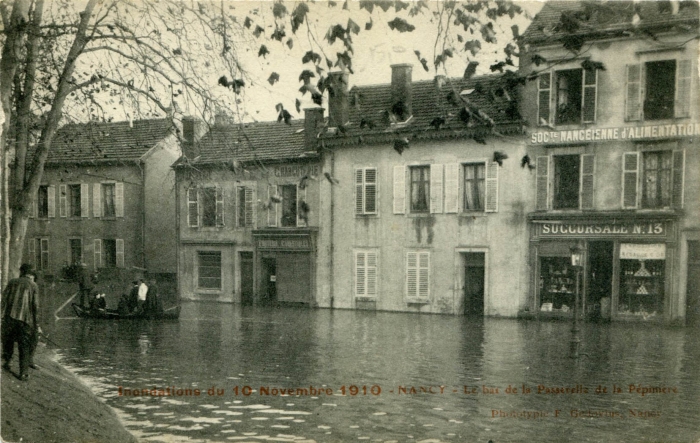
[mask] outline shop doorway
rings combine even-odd
[[[588,281],[588,292],[586,298],[586,314],[593,319],[609,319],[612,294],[613,274],[613,263],[614,245],[612,241],[593,241],[588,243],[589,268]]]
[[[241,303],[245,306],[249,306],[253,304],[253,268],[254,270],[253,261],[253,252],[239,252],[240,276]]]
[[[694,240],[688,242],[688,263],[686,293],[686,324],[700,327],[700,241]]]
[[[277,266],[275,258],[263,258],[262,261],[262,286],[261,284],[262,295],[261,304],[273,304],[277,302]]]
[[[483,316],[484,312],[485,265],[485,253],[480,252],[463,253],[465,266],[464,271],[464,315],[473,316]]]

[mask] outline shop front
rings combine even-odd
[[[677,222],[673,214],[647,215],[618,213],[601,215],[580,214],[572,215],[534,214],[530,216],[531,232],[531,249],[530,256],[532,272],[529,315],[539,318],[571,318],[578,289],[579,292],[579,311],[590,320],[634,320],[660,322],[668,319],[678,303],[674,294],[673,276],[676,272],[676,239]],[[572,267],[571,252],[576,249],[584,251],[581,267]]]
[[[316,238],[317,230],[309,228],[281,229],[269,229],[253,230],[255,249],[255,265],[256,283],[254,303],[260,305],[277,305],[281,304],[314,306],[316,289],[315,278],[316,250]]]

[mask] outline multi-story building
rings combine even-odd
[[[124,274],[125,278],[133,277],[133,271],[173,275],[175,271],[175,201],[174,174],[170,167],[180,154],[177,130],[170,119],[124,122],[68,124],[59,129],[47,160],[42,182],[35,202],[34,213],[28,226],[25,257],[46,275],[59,275],[61,269],[67,265],[82,263],[106,276]]]
[[[521,99],[522,116],[529,122],[528,150],[536,163],[536,185],[531,187],[537,205],[527,216],[530,232],[530,272],[528,310],[539,316],[570,316],[575,296],[575,269],[570,266],[571,247],[583,250],[582,307],[585,313],[606,318],[674,322],[700,319],[699,259],[700,253],[700,102],[698,98],[698,2],[552,2],[547,2],[522,37],[520,73],[532,80],[525,85]]]
[[[272,122],[235,125],[222,118],[210,127],[200,120],[188,117],[183,120],[183,155],[174,166],[177,179],[178,286],[181,298],[250,304],[285,303],[316,305],[316,269],[323,266],[317,255],[317,240],[319,225],[319,182],[326,179],[321,174],[315,134],[316,123],[322,126],[322,110],[307,110],[305,121],[288,124]]]
[[[464,79],[436,78],[432,81],[412,82],[412,65],[392,65],[391,83],[347,89],[347,74],[332,73],[328,127],[321,138],[323,169],[334,178],[333,184],[323,182],[320,245],[327,245],[330,254],[327,287],[319,293],[319,306],[326,307],[430,313],[514,316],[526,306],[528,281],[527,214],[534,210],[535,198],[528,190],[535,185],[536,174],[528,165],[529,157],[518,108],[515,76],[507,74]]]

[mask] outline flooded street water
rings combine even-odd
[[[677,329],[625,324],[583,324],[580,360],[568,359],[570,324],[558,323],[355,311],[261,308],[246,308],[236,305],[185,303],[179,322],[57,320],[50,333],[62,347],[59,352],[61,362],[72,369],[117,411],[131,432],[146,441],[315,441],[319,442],[378,441],[530,442],[535,441],[669,441],[696,442],[700,436],[700,347],[698,329]]]

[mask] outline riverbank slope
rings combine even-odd
[[[54,442],[58,443],[75,442],[135,443],[137,439],[124,429],[113,410],[100,400],[72,374],[52,359],[53,353],[40,345],[35,356],[35,362],[41,369],[31,370],[29,380],[22,382],[14,376],[19,372],[17,353],[11,363],[11,373],[3,369],[0,380],[1,388],[1,415],[0,432],[3,442]]]

